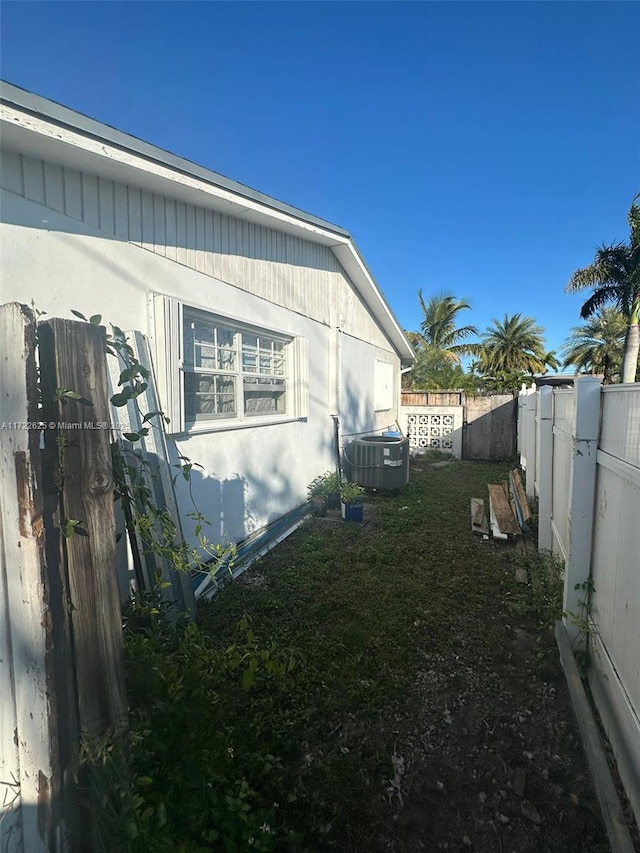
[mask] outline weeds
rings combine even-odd
[[[572,643],[573,653],[580,670],[584,678],[591,665],[591,645],[590,641],[591,625],[590,618],[593,595],[596,591],[592,578],[589,578],[585,581],[575,584],[574,591],[581,592],[583,597],[578,599],[579,612],[567,611],[562,614],[568,618],[577,630],[577,635]]]
[[[159,595],[137,595],[125,614],[125,654],[131,725],[127,736],[84,742],[81,760],[92,791],[93,810],[101,817],[93,847],[98,851],[203,853],[207,851],[282,850],[286,828],[279,819],[275,791],[286,799],[289,794],[282,759],[271,754],[268,731],[277,716],[280,726],[287,722],[276,702],[282,683],[299,662],[296,653],[272,643],[264,648],[255,637],[249,616],[240,620],[236,627],[236,640],[228,649],[212,641],[195,623],[171,626]]]
[[[511,555],[511,564],[514,570],[519,569],[525,570],[530,580],[531,588],[521,587],[518,594],[513,597],[511,607],[516,612],[536,618],[540,627],[552,626],[562,615],[563,595],[562,562],[552,554],[535,551],[518,550]]]

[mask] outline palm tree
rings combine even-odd
[[[420,333],[413,333],[412,343],[420,350],[441,352],[448,360],[460,365],[460,355],[469,351],[469,344],[462,343],[467,337],[479,334],[475,326],[469,325],[460,327],[456,326],[457,316],[460,311],[471,308],[470,304],[465,299],[459,300],[452,295],[443,292],[433,295],[426,304],[420,288],[418,295],[423,317],[420,327]]]
[[[522,317],[519,312],[511,316],[505,314],[503,322],[494,319],[491,326],[485,331],[480,344],[473,347],[473,354],[479,357],[482,372],[486,374],[494,373],[507,374],[526,374],[533,375],[544,371],[547,364],[554,366],[550,362],[554,353],[547,353],[544,347],[543,330],[532,317]]]
[[[613,307],[604,307],[595,312],[586,324],[573,328],[570,336],[565,343],[561,351],[564,357],[563,366],[574,365],[577,369],[592,373],[603,373],[603,384],[610,384],[615,374],[620,372],[622,361],[625,333],[627,326],[625,319],[619,310]]]
[[[552,350],[545,353],[543,357],[543,366],[542,373],[545,374],[547,373],[547,367],[555,371],[556,371],[560,368],[561,364],[559,360],[556,355],[556,350]]]
[[[571,293],[589,287],[593,288],[592,294],[582,306],[581,316],[586,319],[593,315],[606,304],[613,303],[622,314],[626,322],[626,331],[622,369],[622,382],[633,382],[636,374],[640,344],[640,206],[637,202],[640,193],[634,197],[628,216],[630,231],[630,239],[628,244],[622,243],[604,245],[596,251],[595,261],[590,265],[574,272],[565,289]]]

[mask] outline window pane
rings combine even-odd
[[[184,365],[186,369],[197,368],[207,370],[223,370],[234,371],[236,367],[236,353],[234,343],[234,334],[232,330],[192,317],[185,313],[183,324],[184,356]]]
[[[185,389],[185,406],[186,420],[190,422],[236,416],[235,391],[235,378],[221,375],[212,375],[193,373],[184,373]]]
[[[286,388],[284,380],[270,379],[244,378],[244,400],[245,414],[249,416],[263,414],[286,414]]]
[[[286,395],[287,369],[286,354],[289,341],[272,335],[237,329],[230,325],[220,324],[214,316],[192,309],[185,309],[183,327],[183,356],[185,415],[188,423],[264,415],[286,414]]]
[[[249,335],[244,333],[242,343],[242,358],[243,372],[265,375],[278,375],[283,376],[285,372],[285,358],[284,354],[286,345],[284,341],[269,338],[262,336]]]

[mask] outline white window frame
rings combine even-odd
[[[185,423],[187,428],[214,421],[286,417],[291,378],[288,374],[290,338],[266,330],[233,323],[210,313],[183,307],[183,354],[182,375],[185,410]],[[267,411],[251,410],[246,396],[259,388],[276,394],[276,406],[282,396],[285,410]],[[206,397],[216,410],[208,413],[198,412],[190,417],[189,399],[192,395]],[[189,377],[201,377],[211,380],[211,391],[188,391]],[[194,331],[199,327],[207,334],[207,340],[198,340]],[[193,336],[189,336],[189,328],[194,330]]]
[[[153,294],[150,301],[151,317],[156,357],[155,371],[160,399],[165,415],[171,419],[166,431],[170,434],[209,432],[266,425],[306,419],[308,415],[309,379],[307,339],[222,316],[159,294]],[[193,421],[187,420],[186,403],[186,375],[199,374],[234,378],[236,413],[228,416],[223,413],[211,413],[211,417],[197,418]],[[202,321],[232,334],[235,359],[233,369],[228,369],[219,361],[217,367],[195,367],[190,363],[193,359],[185,358],[185,323],[191,319]],[[284,379],[285,412],[245,412],[246,380],[273,379],[277,377]],[[273,368],[278,357],[272,353],[271,360],[263,347],[262,365],[257,351],[257,370],[246,370],[247,347],[242,347],[243,335],[257,337],[258,343],[261,335],[267,342],[279,342],[283,343],[284,373],[268,370],[267,360]]]

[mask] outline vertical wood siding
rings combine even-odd
[[[387,339],[357,293],[329,248],[230,216],[125,185],[7,151],[2,158],[1,184],[3,188],[66,215],[108,235],[128,242],[327,324],[335,318],[345,333],[389,350]]]

